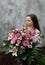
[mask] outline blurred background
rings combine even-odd
[[[25,23],[27,13],[28,14],[33,13],[37,15],[39,22],[39,23],[41,30],[45,36],[45,0],[0,0],[0,47],[2,44],[2,40],[7,38],[7,32],[14,28],[21,28],[23,24],[24,26]]]

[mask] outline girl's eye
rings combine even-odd
[[[30,20],[26,20],[29,22],[30,22]]]

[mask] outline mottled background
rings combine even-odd
[[[3,39],[6,39],[7,35],[7,32],[12,29],[16,27],[17,28],[21,28],[24,23],[25,23],[26,17],[27,14],[32,13],[36,14],[39,20],[40,27],[43,33],[45,34],[45,0],[0,0],[0,45]]]

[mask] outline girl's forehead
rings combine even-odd
[[[31,19],[32,18],[28,16],[28,17],[25,18],[31,20]]]

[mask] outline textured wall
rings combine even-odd
[[[15,27],[18,28],[22,27],[22,26],[25,22],[25,18],[27,14],[31,13],[35,13],[38,17],[40,26],[42,31],[44,31],[45,33],[45,23],[44,25],[45,21],[45,0],[0,0],[0,41],[1,43],[1,39],[5,39],[6,37],[7,32],[12,28],[14,27],[15,29]]]

